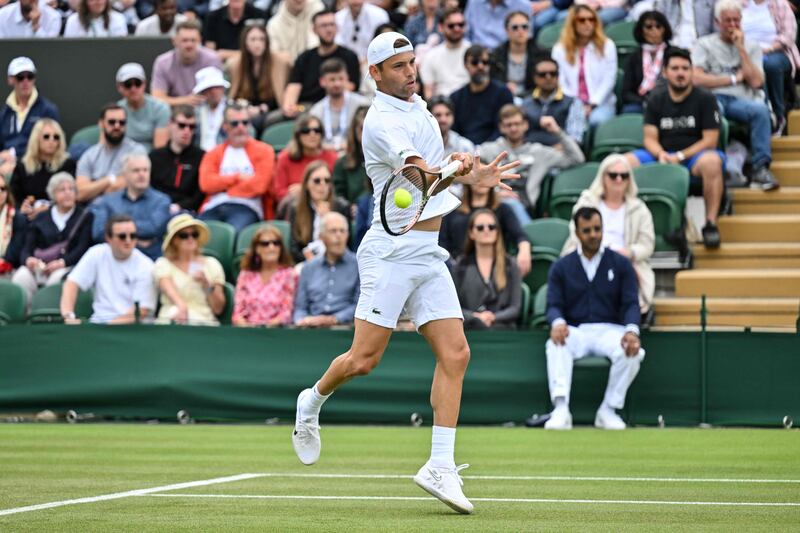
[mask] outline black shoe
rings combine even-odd
[[[727,178],[725,181],[725,185],[729,188],[743,188],[748,186],[748,180],[739,170],[727,171]]]
[[[776,178],[765,165],[754,170],[751,177],[751,188],[761,189],[765,191],[776,190],[780,185]]]
[[[545,413],[547,414],[541,415],[535,414],[529,418],[525,420],[525,427],[544,427],[544,424],[550,419],[551,415],[550,413]]]
[[[707,248],[719,248],[721,241],[720,234],[717,226],[708,220],[702,230],[702,235],[704,246]]]

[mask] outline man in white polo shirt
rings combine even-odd
[[[413,230],[399,237],[390,236],[382,228],[379,205],[382,190],[394,169],[408,163],[428,168],[445,165],[442,138],[438,124],[416,92],[417,76],[413,47],[403,35],[390,31],[374,38],[368,48],[369,74],[377,84],[377,93],[365,120],[362,140],[367,174],[373,182],[375,207],[372,225],[361,243],[357,254],[361,291],[355,314],[355,334],[350,350],[336,358],[323,376],[314,386],[299,393],[293,441],[300,462],[310,465],[317,461],[320,452],[319,411],[325,400],[340,386],[354,377],[368,374],[380,361],[401,313],[408,315],[433,349],[436,359],[431,398],[434,416],[431,457],[413,479],[419,486],[458,512],[468,514],[474,509],[461,490],[462,483],[454,459],[455,428],[457,423],[463,380],[470,354],[463,328],[463,315],[451,276],[444,262],[450,255],[437,244],[442,217],[458,207],[460,201],[446,190],[431,198]],[[516,174],[500,175],[519,163],[500,165],[505,152],[487,166],[472,160],[471,154],[455,153],[449,159],[462,161],[462,168],[457,174],[459,181],[475,185],[508,187],[499,178],[519,178]]]
[[[155,309],[155,300],[156,292],[153,277],[153,261],[136,248],[138,236],[136,226],[132,218],[127,215],[118,214],[110,217],[105,226],[105,243],[95,245],[86,252],[69,275],[62,289],[60,309],[66,324],[80,323],[74,312],[78,290],[94,289],[93,313],[90,319],[91,323],[118,324],[134,323],[137,303],[142,317],[152,314]]]
[[[0,39],[49,38],[58,38],[61,28],[61,16],[59,12],[44,3],[39,4],[39,0],[20,0],[15,3],[10,3],[0,9]]]

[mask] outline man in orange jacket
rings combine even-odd
[[[275,153],[271,146],[252,138],[248,129],[250,122],[247,110],[243,107],[233,105],[226,108],[223,128],[227,135],[227,141],[206,153],[201,162],[199,173],[200,188],[207,196],[200,210],[202,220],[217,220],[226,222],[234,226],[238,232],[248,225],[263,219],[271,219],[273,215],[273,200],[269,192],[275,159]]]

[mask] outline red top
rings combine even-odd
[[[288,152],[285,148],[278,155],[273,186],[273,193],[279,203],[286,196],[289,186],[296,183],[300,185],[306,167],[312,162],[318,160],[322,160],[326,162],[331,172],[338,157],[337,152],[332,150],[322,150],[318,156],[314,157],[310,157],[306,156],[296,161],[290,160]]]

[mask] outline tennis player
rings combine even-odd
[[[427,169],[445,166],[443,143],[438,124],[416,92],[417,74],[412,44],[403,35],[390,31],[374,38],[368,48],[369,74],[377,84],[377,93],[365,119],[362,140],[367,173],[374,186],[375,216],[357,252],[361,290],[356,310],[354,339],[349,350],[335,359],[319,381],[311,388],[303,390],[298,397],[293,443],[301,463],[312,465],[319,459],[321,444],[318,421],[321,407],[336,389],[354,377],[366,375],[378,365],[401,314],[408,315],[434,351],[436,362],[430,399],[433,410],[432,454],[413,479],[418,485],[458,512],[470,514],[474,507],[463,493],[459,471],[469,465],[456,466],[453,456],[463,379],[471,353],[463,329],[463,315],[452,278],[445,264],[449,253],[438,246],[438,235],[443,216],[457,208],[461,202],[447,190],[431,197],[419,220],[409,232],[397,237],[385,233],[380,220],[380,199],[383,188],[394,169],[406,164],[415,164]],[[463,163],[456,175],[458,181],[475,185],[510,188],[499,180],[518,178],[518,174],[503,174],[520,163],[499,164],[507,155],[505,151],[487,166],[465,152],[450,157]]]

